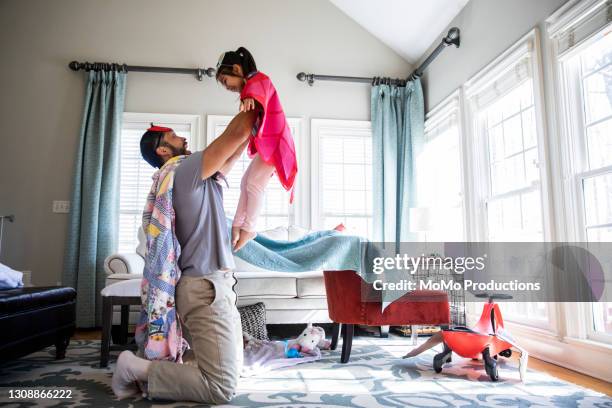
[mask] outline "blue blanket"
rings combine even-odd
[[[362,242],[366,242],[359,237],[347,235],[334,231],[320,231],[306,235],[297,241],[286,241],[274,240],[258,235],[235,254],[245,261],[261,268],[273,271],[286,272],[299,272],[323,270],[353,270],[362,275],[365,271],[362,255]]]
[[[337,231],[328,230],[308,234],[296,241],[275,240],[259,235],[253,240],[249,241],[236,255],[243,260],[253,265],[270,271],[285,272],[300,272],[326,270],[331,271],[353,270],[366,282],[371,283],[377,280],[394,280],[399,281],[400,277],[387,272],[387,276],[375,274],[372,269],[372,262],[373,258],[380,255],[380,249],[375,245],[368,245],[368,241],[364,238],[344,234]],[[382,311],[392,302],[408,292],[407,290],[381,290]],[[231,225],[228,219],[228,228]]]

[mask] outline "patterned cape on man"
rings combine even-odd
[[[175,301],[175,291],[180,275],[178,264],[180,253],[180,246],[175,233],[175,214],[172,199],[175,170],[186,156],[177,156],[167,161],[153,176],[153,184],[147,198],[142,220],[142,224],[146,237],[147,250],[141,288],[142,309],[139,321],[136,327],[136,341],[144,357],[150,360],[166,360],[181,362],[183,353],[188,346],[183,337],[179,319],[177,315]]]

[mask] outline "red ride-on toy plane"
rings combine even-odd
[[[451,362],[452,351],[463,357],[475,359],[483,358],[486,372],[493,382],[498,380],[497,355],[507,358],[511,356],[513,348],[520,352],[519,369],[521,379],[524,383],[527,366],[528,353],[517,344],[509,333],[505,331],[502,315],[499,306],[494,303],[494,299],[511,299],[511,296],[503,294],[488,294],[484,293],[475,296],[488,299],[488,303],[484,305],[480,319],[472,329],[460,326],[449,329],[443,329],[442,336],[444,350],[435,356],[433,362],[434,370],[439,374],[442,370],[443,364]]]

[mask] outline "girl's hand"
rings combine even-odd
[[[252,98],[246,98],[241,101],[240,106],[240,112],[247,112],[255,109],[255,100]]]

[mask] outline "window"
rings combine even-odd
[[[569,48],[560,58],[564,95],[563,101],[567,109],[565,128],[569,148],[565,153],[571,164],[564,170],[572,175],[573,189],[568,189],[567,200],[572,203],[573,214],[568,214],[568,220],[577,226],[572,238],[578,241],[589,242],[612,242],[612,28],[608,27],[583,40],[581,44]],[[612,343],[612,302],[593,303],[587,313],[587,337]]]
[[[550,237],[548,215],[544,210],[548,206],[547,181],[543,166],[545,154],[542,128],[537,124],[542,122],[542,102],[539,96],[539,63],[537,50],[539,46],[537,31],[533,30],[466,84],[465,88],[474,147],[471,153],[474,163],[472,178],[475,186],[475,218],[477,227],[476,240],[499,242],[528,242],[541,241]],[[551,329],[552,305],[545,303],[508,303],[503,306],[506,319],[528,325]]]
[[[372,228],[372,137],[370,122],[364,121],[313,119],[311,123],[312,155],[312,223],[314,229],[331,229],[343,222],[349,233],[371,238]]]
[[[192,149],[197,149],[198,142],[199,117],[195,115],[181,115],[124,113],[123,122],[120,138],[120,171],[119,194],[119,224],[118,251],[128,253],[134,251],[138,244],[138,231],[141,225],[143,208],[152,183],[151,177],[156,170],[142,159],[139,145],[141,136],[150,126],[150,122],[173,128],[177,134],[187,139]]]
[[[463,174],[460,123],[459,96],[457,92],[428,113],[425,125],[425,141],[423,149],[416,159],[417,175],[417,206],[426,208],[431,211],[431,218],[435,221],[431,231],[427,231],[425,237],[428,242],[442,242],[463,241],[465,237],[463,187]]]
[[[293,205],[289,205],[290,193],[284,189],[275,174],[265,190],[264,203],[258,220],[257,229],[261,231],[281,226],[288,226],[295,223]],[[250,163],[246,150],[226,177],[230,188],[224,189],[224,205],[227,217],[233,218],[239,199],[241,178]],[[207,119],[208,123],[207,128],[208,144],[223,132],[231,120],[232,116],[209,115]],[[301,131],[301,118],[287,118],[296,146],[296,152],[300,153],[298,144]],[[302,169],[298,161],[299,174]],[[300,183],[297,178],[295,188]]]
[[[537,124],[541,103],[536,99],[537,79],[534,74],[539,68],[535,51],[537,37],[532,33],[496,61],[466,86],[471,115],[473,134],[480,149],[476,156],[478,170],[476,182],[479,186],[478,203],[480,219],[483,228],[480,235],[484,241],[542,241],[545,237],[543,204],[544,194],[542,187],[543,176],[540,165],[543,154],[540,131]]]

